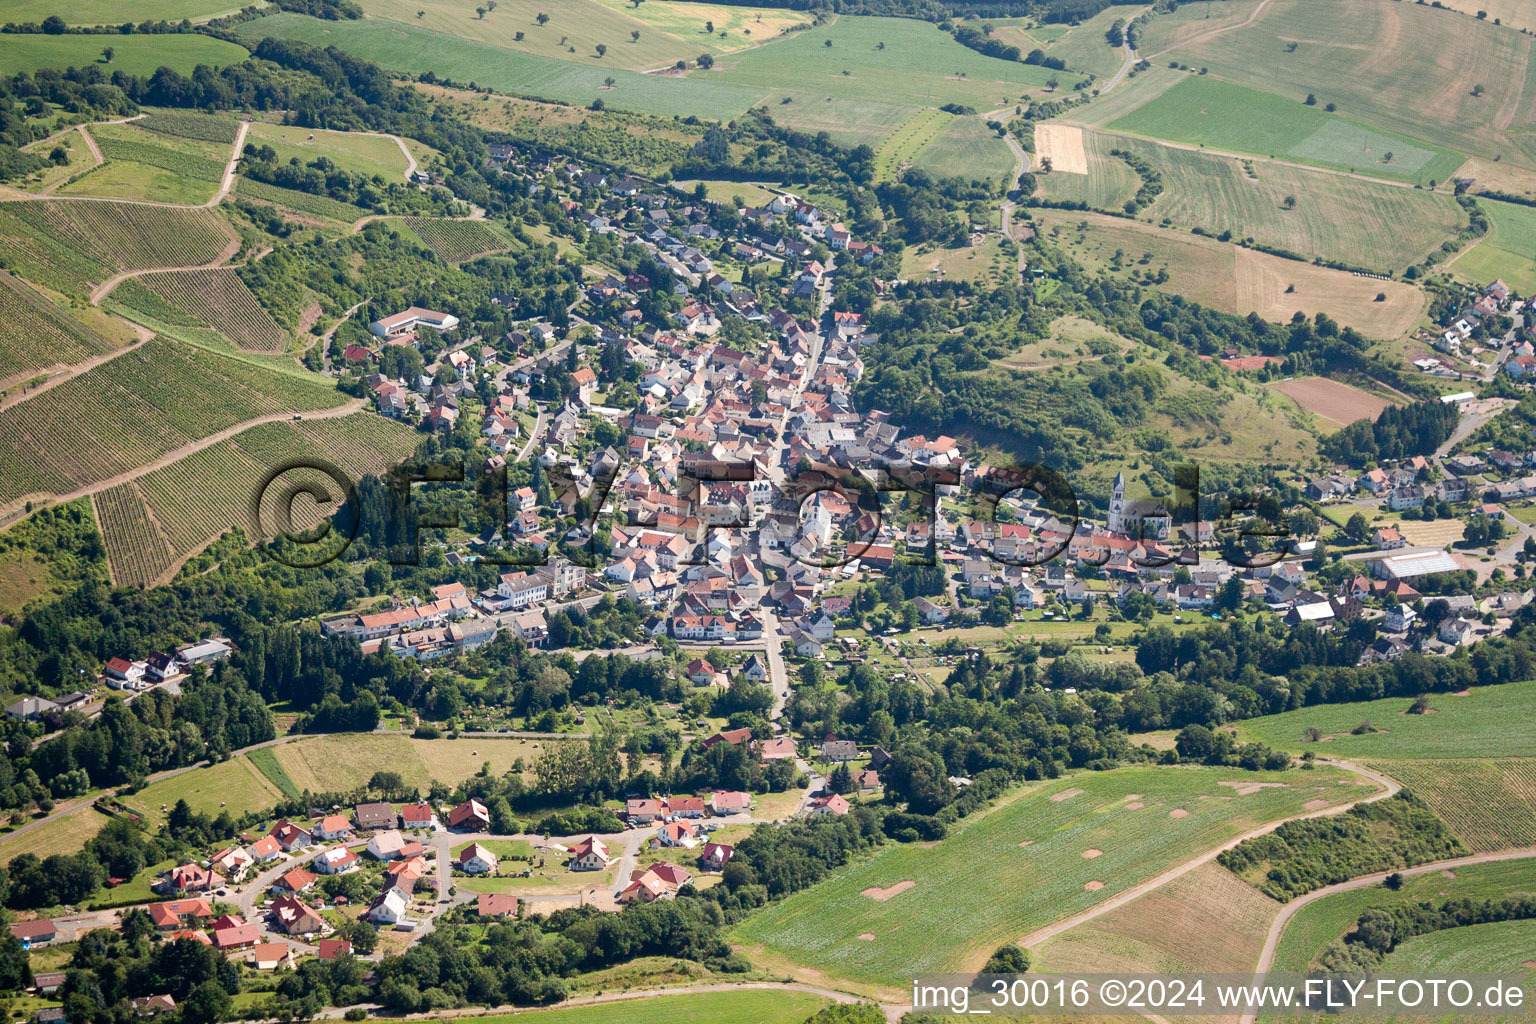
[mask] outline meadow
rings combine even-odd
[[[298,457],[323,457],[356,480],[366,473],[377,473],[409,455],[417,442],[410,428],[364,412],[350,416],[307,423],[283,422],[261,425],[193,453],[173,463],[95,497],[113,577],[121,582],[154,581],[227,531],[238,528],[254,539],[266,532],[251,515],[250,502],[272,470]],[[306,530],[320,518],[311,501],[296,507],[294,525]],[[265,508],[262,523],[283,523],[284,510]],[[329,493],[335,488],[318,476],[312,481]],[[284,480],[310,479],[302,474]]]
[[[86,327],[11,274],[0,271],[0,317],[8,326],[0,351],[0,382],[17,380],[48,367],[79,362],[92,356],[109,352],[114,347],[109,340]]]
[[[1140,8],[1112,5],[1069,29],[1045,47],[1047,55],[1063,59],[1070,71],[1090,74],[1102,79],[1111,77],[1124,61],[1123,50],[1109,45],[1105,34],[1116,20],[1128,21],[1137,14]]]
[[[1314,92],[1320,105],[1334,101],[1344,116],[1391,134],[1424,141],[1426,148],[1508,156],[1516,145],[1530,164],[1536,148],[1528,137],[1533,115],[1527,72],[1531,38],[1512,29],[1433,7],[1385,0],[1362,0],[1341,6],[1324,0],[1276,0],[1264,5],[1253,24],[1180,47],[1176,59],[1195,67],[1207,67],[1213,77],[1267,91],[1296,104]],[[1423,177],[1444,180],[1455,167],[1439,162],[1418,171]],[[1402,158],[1401,146],[1388,146]]]
[[[0,416],[0,464],[0,506],[18,504],[25,495],[59,494],[103,480],[155,460],[189,442],[261,415],[335,406],[342,397],[318,378],[311,380],[217,358],[174,342],[157,339],[4,411]],[[81,436],[93,438],[93,444],[79,444]]]
[[[1280,749],[1298,753],[1310,749],[1320,756],[1381,759],[1416,759],[1536,756],[1536,738],[1524,717],[1536,696],[1536,681],[1473,688],[1466,696],[1434,694],[1429,698],[1434,714],[1412,715],[1402,713],[1414,702],[1409,698],[1390,698],[1366,702],[1321,705],[1242,721],[1238,727],[1240,736]],[[1306,742],[1305,730],[1316,727],[1327,740],[1326,746]],[[1368,721],[1380,731],[1362,735],[1350,734],[1357,725]]]
[[[423,740],[397,734],[378,733],[316,736],[272,748],[278,765],[298,789],[321,793],[363,786],[377,770],[397,771],[408,785],[418,786],[424,793],[434,779],[455,785],[478,773],[484,762],[490,762],[492,774],[498,776],[508,771],[519,757],[529,765],[536,759],[542,744],[560,741],[491,738]]]
[[[167,812],[180,800],[185,800],[195,812],[215,816],[225,810],[233,817],[266,810],[282,798],[281,793],[242,755],[216,764],[192,769],[151,784],[136,793],[123,798],[125,804],[142,815],[152,830],[164,822]]]
[[[1507,848],[1536,846],[1536,758],[1508,758],[1504,759],[1474,759],[1398,760],[1369,762],[1375,769],[1393,777],[1429,805],[1470,850],[1481,852]]]
[[[223,114],[214,114],[171,108],[165,109],[147,108],[143,116],[133,124],[149,131],[172,137],[198,140],[231,146],[238,136],[238,124],[234,118]]]
[[[31,853],[41,858],[54,854],[70,854],[78,852],[85,842],[96,836],[110,819],[90,806],[82,808],[32,828],[23,833],[0,835],[0,863],[7,863],[15,857],[25,853]]]
[[[1125,147],[1130,140],[1126,137],[1084,129],[1082,139],[1086,160],[1086,173],[1073,173],[1054,166],[1051,172],[1036,174],[1038,194],[1049,201],[1083,203],[1097,209],[1120,211],[1126,201],[1135,196],[1141,183],[1139,176],[1124,160],[1111,154],[1111,150]],[[1038,159],[1031,159],[1032,166],[1038,165]],[[1040,132],[1037,126],[1037,147]]]
[[[1413,937],[1401,943],[1383,959],[1378,969],[1382,974],[1427,977],[1439,972],[1449,976],[1477,973],[1509,973],[1529,975],[1531,962],[1536,962],[1536,920],[1519,920],[1463,926]]]
[[[1111,130],[1187,144],[1355,171],[1364,175],[1415,182],[1446,179],[1465,158],[1447,149],[1414,143],[1408,137],[1372,129],[1317,106],[1207,76],[1190,76],[1144,105],[1107,124]]]
[[[1186,3],[1180,3],[1176,9],[1149,20],[1141,31],[1139,54],[1150,59],[1206,33],[1227,30],[1244,22],[1260,4],[1260,0],[1192,0]]]
[[[467,39],[402,23],[371,19],[332,22],[285,12],[241,25],[236,34],[250,42],[269,36],[306,41],[316,45],[332,45],[391,70],[413,74],[452,68],[454,78],[514,95],[539,97],[587,107],[600,98],[606,106],[655,114],[689,116],[708,109],[713,117],[733,117],[766,98],[766,90],[727,83],[711,72],[685,78],[641,74],[620,68],[589,65],[506,49],[478,39]],[[610,76],[616,81],[611,89],[604,84]]]
[[[118,25],[124,20],[124,11],[120,0],[78,0],[62,6],[52,0],[8,0],[5,9],[6,20],[18,23],[41,22],[51,15],[58,15],[71,25]],[[152,20],[179,21],[185,19],[199,21],[240,9],[229,0],[145,0],[136,4],[132,13],[135,21]]]
[[[217,68],[240,62],[248,57],[248,52],[239,45],[200,34],[132,35],[127,36],[0,34],[0,74],[8,77],[20,72],[33,72],[40,68],[97,67],[107,74],[118,71],[148,78],[161,66],[166,66],[189,77],[197,65],[204,64]],[[102,49],[109,44],[115,52],[110,65],[103,60]],[[47,14],[57,13],[60,5],[52,4]],[[13,17],[9,3],[6,9],[7,21]]]
[[[1450,264],[1454,271],[1476,283],[1485,283],[1501,277],[1514,288],[1528,289],[1536,285],[1536,208],[1483,198],[1477,203],[1489,220],[1490,230],[1484,238]]]
[[[1286,322],[1299,310],[1310,318],[1320,312],[1373,338],[1399,337],[1416,322],[1427,300],[1418,289],[1406,283],[1357,277],[1349,273],[1272,255],[1180,231],[1101,214],[1039,209],[1030,211],[1037,226],[1057,240],[1072,241],[1074,257],[1088,265],[1127,275],[1134,271],[1143,276],[1166,272],[1168,280],[1158,287],[1238,316],[1254,312],[1271,321]],[[1387,302],[1374,302],[1377,293],[1385,293]]]
[[[719,58],[709,78],[785,93],[824,95],[921,107],[961,102],[981,110],[1016,101],[1024,90],[1041,86],[1056,73],[1042,67],[991,58],[962,46],[931,23],[901,18],[842,16],[830,24],[793,34],[773,44]]]
[[[478,1018],[481,1024],[674,1024],[678,1021],[687,1021],[691,1024],[739,1024],[745,1020],[756,1024],[799,1024],[828,1004],[829,1000],[804,992],[777,989],[757,990],[722,986],[716,991],[641,998],[510,1014],[491,1015]]]
[[[1356,777],[1332,770],[1254,773],[1198,768],[1137,768],[1078,775],[1027,788],[966,822],[938,844],[891,845],[819,884],[758,912],[735,930],[748,955],[765,964],[777,959],[811,965],[823,973],[887,989],[900,988],[913,972],[977,969],[996,946],[1101,902],[1173,866],[1267,822],[1367,795]]]
[[[278,163],[285,164],[296,157],[304,165],[320,157],[327,158],[341,169],[368,177],[377,176],[389,182],[403,181],[408,164],[405,155],[393,138],[370,134],[286,126],[255,122],[247,132],[247,144],[271,146],[278,154]]]
[[[85,297],[92,287],[118,272],[165,266],[193,266],[214,262],[232,241],[234,233],[212,210],[182,209],[109,202],[40,201],[0,204],[0,252],[9,262],[10,267],[35,283],[73,297]]]
[[[909,120],[887,138],[876,152],[876,173],[879,178],[886,181],[895,180],[905,168],[921,152],[937,139],[953,116],[933,108],[926,108],[916,112]]]

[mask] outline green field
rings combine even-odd
[[[11,269],[35,283],[78,298],[88,295],[92,287],[118,272],[166,266],[194,266],[215,261],[232,239],[232,230],[213,212],[201,209],[182,209],[122,203],[43,200],[0,204],[0,251]]]
[[[1264,90],[1297,104],[1312,92],[1320,105],[1334,101],[1345,118],[1436,148],[1509,159],[1518,154],[1528,166],[1536,159],[1536,142],[1531,137],[1530,36],[1462,14],[1393,0],[1358,0],[1344,5],[1324,0],[1272,0],[1251,25],[1181,47],[1168,56],[1196,68],[1207,67],[1212,77]],[[1440,162],[1417,171],[1423,177],[1445,181],[1451,169]],[[1257,8],[1232,6],[1240,21]],[[1403,159],[1401,144],[1388,145]]]
[[[1536,697],[1536,680],[1518,683],[1474,688],[1468,696],[1431,694],[1433,714],[1417,715],[1402,714],[1413,702],[1411,698],[1390,698],[1368,702],[1319,705],[1285,713],[1246,720],[1239,724],[1239,735],[1296,753],[1310,749],[1320,756],[1383,759],[1414,759],[1536,756],[1536,735],[1525,720]],[[1308,727],[1316,727],[1328,741],[1322,744],[1307,743],[1303,735]],[[1363,735],[1351,735],[1351,731],[1365,720],[1381,731]]]
[[[231,145],[238,136],[238,123],[231,116],[176,109],[149,109],[142,118],[134,123],[140,127],[165,136]]]
[[[505,250],[512,247],[514,242],[499,226],[483,220],[463,220],[408,217],[403,219],[405,225],[446,262],[461,262],[486,253]]]
[[[1276,950],[1274,969],[1278,971],[1305,971],[1330,943],[1352,928],[1361,914],[1369,908],[1443,901],[1448,898],[1464,898],[1478,901],[1510,894],[1536,892],[1536,860],[1519,860],[1458,867],[1450,878],[1437,870],[1407,877],[1401,890],[1395,893],[1380,886],[1345,891],[1317,899],[1302,908],[1287,924]],[[1502,970],[1491,965],[1479,970]],[[1416,937],[1412,943],[1431,936]]]
[[[722,985],[720,991],[661,996],[510,1014],[491,1015],[477,1018],[483,1024],[675,1024],[680,1020],[692,1024],[799,1024],[830,1002],[822,997],[799,991],[736,989]]]
[[[377,176],[388,182],[403,181],[408,164],[405,155],[393,138],[355,132],[330,131],[269,124],[257,122],[252,124],[247,134],[247,144],[270,146],[277,151],[279,164],[285,164],[294,158],[305,164],[324,156],[343,170],[371,177]]]
[[[1152,101],[1109,123],[1109,129],[1175,142],[1349,170],[1376,177],[1413,181],[1444,180],[1464,161],[1461,156],[1448,150],[1413,143],[1403,136],[1383,133],[1301,102],[1205,76],[1192,76],[1173,86]]]
[[[1536,285],[1536,208],[1479,197],[1478,204],[1490,221],[1490,232],[1474,248],[1455,260],[1452,266],[1456,272],[1478,283],[1484,283],[1502,277],[1514,288],[1527,290]]]
[[[10,380],[46,367],[77,362],[110,351],[113,347],[108,340],[84,326],[11,274],[0,272],[0,316],[9,327],[0,341],[0,380]]]
[[[10,76],[20,72],[32,72],[39,69],[96,66],[108,75],[116,71],[148,78],[162,65],[189,77],[197,65],[207,65],[217,68],[245,60],[249,53],[241,46],[201,34],[132,35],[127,36],[4,34],[0,36],[0,75]],[[102,62],[102,48],[109,45],[114,49],[114,60],[109,64]],[[60,7],[56,4],[51,6],[48,13],[59,13]],[[12,14],[8,5],[5,13],[9,21]]]
[[[1025,89],[1041,86],[1056,73],[1041,67],[991,58],[962,46],[930,23],[902,18],[843,16],[826,26],[796,33],[774,44],[719,58],[710,78],[782,93],[809,94],[820,102],[824,96],[921,106],[938,106],[952,102],[966,104],[982,110],[1016,101]]]
[[[1427,977],[1440,973],[1446,976],[1476,973],[1512,973],[1529,975],[1531,969],[1527,965],[1536,960],[1536,920],[1522,920],[1480,924],[1448,929],[1413,937],[1401,943],[1383,959],[1378,969],[1382,974]]]
[[[241,279],[237,270],[224,267],[144,275],[139,281],[142,285],[197,323],[214,329],[243,349],[258,352],[281,352],[285,347],[289,336],[272,318]]]
[[[999,184],[1010,183],[1017,168],[1017,161],[1007,143],[979,118],[973,117],[952,118],[936,138],[912,160],[912,167],[940,177],[956,176],[969,180],[981,180]]]
[[[1134,141],[1128,137],[1088,130],[1083,131],[1083,145],[1087,160],[1087,174],[1078,174],[1057,170],[1037,174],[1038,191],[1041,196],[1053,202],[1082,202],[1093,208],[1120,211],[1126,201],[1135,196],[1141,184],[1139,176],[1124,160],[1110,153],[1114,148],[1125,148]],[[1039,162],[1032,158],[1032,166]]]
[[[343,398],[319,376],[310,380],[221,359],[177,343],[157,339],[0,413],[0,504],[12,505],[28,494],[61,494],[146,464],[191,441],[263,414],[333,407]],[[81,436],[96,439],[90,444],[78,443]]]
[[[1536,759],[1529,758],[1457,759],[1375,761],[1368,763],[1375,769],[1398,780],[1433,809],[1469,848],[1481,852],[1516,847],[1536,846]]]
[[[8,0],[4,11],[6,20],[18,23],[41,22],[50,15],[59,15],[72,25],[118,25],[124,20],[125,12],[121,0],[76,0],[64,6],[53,0]],[[155,20],[178,21],[185,19],[197,21],[237,11],[241,8],[228,0],[148,0],[135,4],[131,14],[134,21]]]
[[[1106,33],[1116,20],[1130,21],[1142,8],[1113,5],[1069,29],[1045,48],[1048,55],[1064,60],[1071,71],[1091,74],[1102,79],[1111,77],[1123,63],[1124,55],[1122,49],[1109,46]]]
[[[850,99],[834,95],[810,97],[797,97],[787,94],[781,99],[790,99],[789,103],[774,101],[769,112],[777,124],[813,134],[824,131],[840,145],[851,147],[862,145],[879,148],[885,139],[908,121],[913,114],[910,106],[866,100]]]
[[[109,818],[90,807],[85,807],[15,835],[0,836],[0,863],[7,863],[15,857],[24,853],[32,853],[41,858],[54,854],[70,854],[78,852],[86,841],[96,836],[107,823]]]
[[[346,224],[350,224],[369,214],[368,210],[324,196],[288,189],[243,177],[238,177],[234,191],[238,197],[275,204],[301,214],[306,214]]]
[[[600,97],[608,107],[658,114],[688,116],[707,109],[713,117],[734,117],[765,98],[767,90],[726,83],[713,71],[681,79],[565,61],[507,49],[487,43],[382,20],[324,21],[302,15],[285,13],[242,24],[236,32],[251,44],[266,36],[301,40],[317,45],[332,45],[391,70],[415,74],[452,68],[455,80],[471,81],[510,95],[535,96],[586,107]],[[609,76],[617,81],[611,90],[603,84]]]
[[[912,972],[976,969],[995,947],[1114,896],[1180,861],[1271,820],[1300,814],[1309,802],[1339,803],[1367,794],[1357,777],[1334,771],[1262,773],[1206,769],[1123,768],[1111,772],[1082,774],[1028,789],[997,808],[965,822],[939,844],[888,845],[867,860],[840,871],[833,878],[756,913],[736,930],[749,954],[814,966],[818,971],[887,988],[900,988]],[[866,889],[892,887],[908,880],[916,884],[884,901],[863,894]],[[1244,794],[1220,783],[1282,783]]]
[[[251,764],[289,799],[298,799],[302,794],[277,762],[271,747],[250,751],[246,756]]]

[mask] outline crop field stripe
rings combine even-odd
[[[145,500],[136,483],[131,481],[102,491],[93,496],[99,528],[106,547],[111,578],[118,586],[149,587],[172,563],[172,550],[165,537],[149,517]]]
[[[894,179],[902,167],[913,160],[934,140],[940,135],[951,116],[942,111],[930,108],[920,110],[887,139],[876,154],[877,176],[887,180]]]
[[[147,130],[182,138],[232,145],[238,136],[238,122],[227,116],[172,109],[152,111],[134,123]]]
[[[480,255],[507,250],[513,247],[513,241],[495,225],[481,220],[469,220],[404,217],[404,224],[446,262],[459,263]]]
[[[268,184],[244,177],[239,177],[234,191],[237,196],[280,206],[301,214],[309,214],[348,224],[356,221],[369,214],[368,210],[330,198]]]
[[[1469,848],[1482,853],[1512,847],[1536,846],[1536,760],[1525,758],[1486,760],[1442,760],[1426,761],[1404,760],[1372,762],[1371,767],[1395,778],[1427,803]]]
[[[0,344],[0,380],[51,366],[78,362],[113,350],[110,342],[71,318],[21,280],[0,270],[0,318],[7,326]]]
[[[250,751],[246,756],[252,765],[260,772],[290,800],[301,798],[302,794],[278,763],[271,747]]]

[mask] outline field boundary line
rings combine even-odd
[[[1153,59],[1157,58],[1182,47],[1198,43],[1222,34],[1249,26],[1256,20],[1268,4],[1270,0],[1261,0],[1257,7],[1243,23],[1210,30],[1196,35],[1150,55],[1146,59]]]
[[[1318,759],[1316,763],[1330,765],[1363,777],[1383,787],[1381,791],[1353,802],[1266,823],[1180,864],[1085,911],[1037,930],[1016,940],[1016,944],[1027,948],[1067,931],[1112,910],[1116,909],[1213,860],[1221,854],[1248,840],[1269,834],[1289,822],[1341,815],[1360,805],[1372,803],[1392,797],[1402,789],[1401,784],[1387,776],[1350,762]]]

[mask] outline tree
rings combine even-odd
[[[1293,210],[1297,204],[1297,198],[1293,195],[1288,195],[1284,198],[1283,207],[1287,210]]]
[[[616,80],[610,76],[605,78],[604,83],[605,87],[611,89],[614,87]]]
[[[115,51],[113,47],[109,46],[103,48],[102,53],[103,61],[110,64],[114,60]]]
[[[1029,952],[1017,944],[1009,943],[996,950],[989,959],[983,968],[982,973],[993,974],[1020,974],[1028,971],[1031,964]]]
[[[197,986],[178,1008],[180,1020],[188,1024],[213,1024],[224,1019],[228,1014],[232,1003],[230,995],[217,981],[209,980]]]
[[[706,20],[705,27],[706,33],[713,35],[715,30],[714,24],[712,20]]]
[[[607,49],[606,44],[599,43],[594,48],[599,58],[605,56]]]
[[[1485,91],[1485,86],[1480,83],[1475,85],[1472,90],[1472,95],[1475,97],[1481,97]]]
[[[832,40],[829,38],[824,41],[824,46],[828,48],[832,48],[833,44]]]
[[[714,60],[713,56],[707,53],[703,53],[698,58],[697,63],[700,68],[707,70],[713,67]]]
[[[854,785],[851,774],[846,762],[840,762],[832,771],[828,778],[828,784],[832,791],[839,794],[846,794],[853,791]]]
[[[1404,883],[1403,875],[1399,872],[1393,872],[1385,877],[1383,884],[1387,888],[1393,891],[1397,891],[1401,889]]]
[[[638,43],[642,33],[638,30],[632,30],[631,34],[632,42]]]
[[[478,19],[483,19],[486,13],[486,9],[482,6],[475,8]]]
[[[535,19],[538,25],[542,27],[547,24],[550,19],[550,15],[545,12],[539,12]]]
[[[1368,523],[1361,512],[1354,512],[1345,524],[1344,531],[1349,538],[1357,542],[1364,542],[1368,535]]]
[[[56,35],[61,35],[66,31],[67,25],[65,21],[57,15],[49,15],[42,23],[42,29],[45,34]]]

